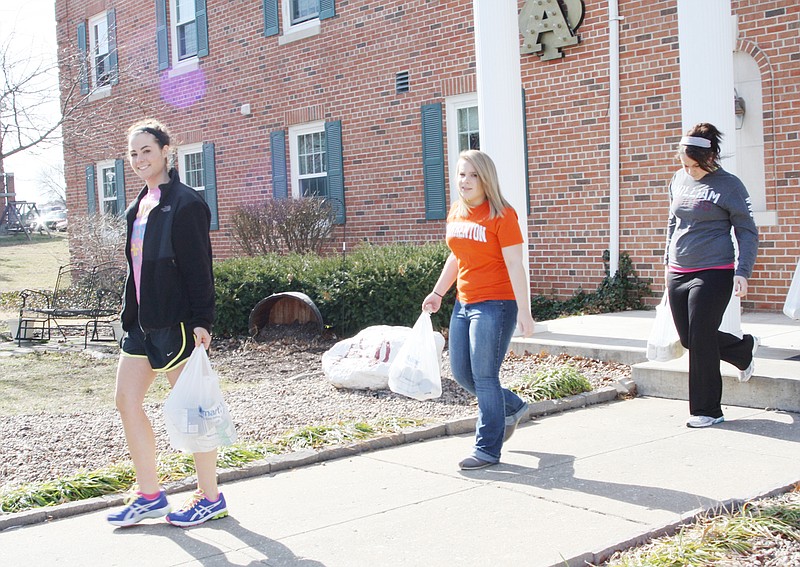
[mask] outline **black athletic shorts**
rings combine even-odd
[[[176,368],[188,359],[194,349],[194,340],[193,331],[187,328],[183,322],[168,328],[150,330],[145,334],[138,324],[125,334],[121,343],[123,356],[147,358],[154,371],[165,372]]]

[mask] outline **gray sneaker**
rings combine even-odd
[[[751,361],[748,367],[744,370],[738,370],[738,378],[739,382],[747,382],[752,376],[754,372],[754,360],[756,352],[760,345],[760,339],[754,335],[752,335],[753,341],[752,356]]]

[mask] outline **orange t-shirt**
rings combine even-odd
[[[516,211],[510,207],[504,209],[503,215],[489,219],[490,210],[488,200],[473,209],[467,218],[454,219],[452,209],[447,219],[446,242],[458,261],[457,291],[460,303],[472,304],[489,300],[514,300],[515,296],[502,253],[502,248],[523,243],[523,238],[519,226]]]

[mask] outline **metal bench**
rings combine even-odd
[[[118,319],[121,308],[124,280],[127,271],[117,265],[110,263],[93,266],[77,263],[60,266],[53,292],[28,289],[20,291],[21,303],[17,333],[14,338],[20,346],[22,341],[42,341],[51,340],[54,327],[66,341],[68,329],[80,329],[87,347],[89,341],[118,340],[116,326],[112,323]],[[111,330],[111,339],[102,338],[100,330],[104,328]]]

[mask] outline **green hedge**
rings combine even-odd
[[[412,326],[418,317],[423,299],[433,288],[450,250],[443,243],[419,245],[362,246],[344,257],[321,257],[314,255],[267,255],[258,257],[229,259],[215,264],[215,277],[217,296],[216,334],[233,335],[246,334],[250,312],[259,301],[275,293],[294,291],[305,293],[319,309],[326,327],[333,329],[340,336],[349,336],[371,325],[395,325]],[[434,317],[434,326],[447,326],[452,309],[454,290],[450,291],[441,309]]]
[[[313,254],[271,255],[231,259],[216,263],[217,318],[214,331],[218,335],[246,335],[250,313],[257,303],[275,293],[293,291],[305,293],[320,310],[325,326],[341,337],[347,337],[371,325],[393,325],[412,326],[418,317],[423,299],[433,288],[450,251],[443,242],[420,245],[402,244],[383,246],[364,245],[346,256],[322,257]],[[641,300],[651,294],[649,286],[637,277],[628,254],[622,253],[618,272],[611,278],[606,265],[606,276],[595,291],[590,293],[579,289],[570,297],[564,300],[538,295],[531,297],[531,309],[535,320],[544,321],[567,315],[610,312],[647,308]],[[453,287],[442,302],[442,308],[433,317],[434,328],[447,328],[452,311],[455,291]]]

